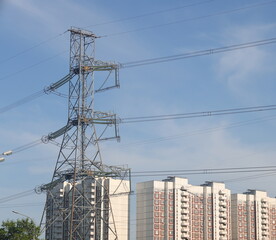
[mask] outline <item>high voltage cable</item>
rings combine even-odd
[[[14,55],[11,56],[5,59],[1,60],[0,61],[1,64],[5,62],[9,61],[17,57],[34,49],[51,41],[58,38],[59,37],[63,35],[67,32],[68,32],[68,30],[64,32],[47,39],[36,44],[31,47],[27,48],[26,49],[19,52]]]
[[[12,149],[13,154],[29,149],[41,144],[42,142],[42,140],[40,139],[35,141],[34,141],[23,145],[13,149],[13,151]]]
[[[213,116],[224,115],[237,114],[253,112],[267,111],[276,110],[276,105],[268,105],[266,106],[248,107],[242,108],[238,108],[219,110],[210,111],[198,112],[185,113],[177,114],[161,115],[149,116],[137,117],[121,118],[121,123],[136,123],[141,122],[158,121],[171,120],[189,118],[208,117]]]
[[[244,113],[261,111],[276,110],[276,105],[266,105],[268,106],[254,107],[240,108],[232,109],[228,109],[212,111],[205,112],[185,113],[181,114],[169,115],[149,116],[153,118],[154,119],[150,119],[151,121],[155,121],[166,120],[188,118],[201,117],[210,116],[230,114]],[[16,148],[12,149],[13,154],[26,150],[41,144],[43,143],[41,139],[39,139],[23,145]],[[241,126],[244,125],[249,122],[255,121],[259,122],[267,119],[267,116],[266,118],[260,118],[252,120],[243,121],[235,123],[229,126],[223,128],[229,128],[237,126]],[[148,117],[136,117],[139,118],[140,120],[130,122],[132,123],[144,121],[149,121]],[[202,131],[203,132],[210,132],[221,128],[217,127],[215,128],[209,128]],[[124,122],[122,118],[121,123],[131,123],[129,122]],[[166,137],[164,140],[169,139],[172,137]],[[189,135],[193,135],[201,131],[195,131],[196,133]],[[161,119],[162,116],[164,117],[165,116],[165,119]],[[268,119],[272,119],[275,117],[270,117]],[[203,115],[198,115],[198,113],[200,113]],[[141,119],[142,118],[146,118],[146,120]],[[136,119],[134,118],[127,118],[130,119]],[[167,116],[171,116],[168,119]],[[173,117],[173,116],[177,116],[178,117]],[[164,141],[162,137],[161,140],[163,140]],[[234,112],[230,112],[233,111],[234,109]],[[208,115],[205,114],[208,113]],[[157,139],[160,140],[160,138]],[[138,143],[133,143],[136,144]]]
[[[216,48],[204,50],[189,52],[181,54],[173,55],[162,57],[146,59],[135,61],[123,63],[121,64],[122,68],[128,68],[146,65],[159,63],[172,61],[179,60],[187,58],[197,57],[202,56],[220,53],[225,52],[234,51],[243,49],[250,48],[263,45],[274,44],[276,43],[276,38],[269,38],[271,39],[267,39],[256,41],[239,44],[232,45]]]
[[[244,176],[243,177],[228,179],[222,181],[225,183],[226,183],[238,181],[245,181],[251,179],[261,178],[266,177],[275,176],[276,174],[276,170],[275,172],[269,173],[265,173],[256,175]]]
[[[276,116],[271,116],[267,117],[257,118],[253,119],[244,121],[235,122],[231,124],[228,124],[224,126],[219,127],[215,127],[203,129],[196,130],[180,134],[163,137],[154,138],[142,141],[133,142],[133,143],[126,144],[120,145],[123,147],[122,148],[131,146],[132,145],[138,145],[147,144],[165,141],[169,140],[173,140],[179,138],[192,136],[200,134],[210,133],[219,130],[224,129],[228,129],[257,123],[274,119],[276,118]]]
[[[8,105],[4,107],[0,108],[0,114],[8,111],[19,106],[29,102],[44,95],[44,91],[42,90],[37,92],[36,92],[19,100]]]
[[[165,176],[169,176],[167,175],[174,176],[193,175],[222,174],[228,174],[247,173],[264,172],[275,173],[276,171],[276,166],[271,166],[269,167],[259,167],[253,168],[255,167],[243,168],[231,168],[211,169],[191,170],[183,170],[163,171],[152,171],[150,172],[146,171],[135,174],[134,174],[130,177],[148,177]]]
[[[185,8],[191,7],[216,1],[217,0],[207,0],[209,1],[205,1],[189,4],[182,6],[175,7],[157,11],[141,14],[139,15],[122,18],[115,20],[113,20],[105,22],[94,24],[85,27],[87,28],[92,27],[105,25],[110,24],[127,21],[131,20],[145,17],[159,14],[168,12],[175,11]]]
[[[28,207],[37,207],[45,205],[44,201],[42,204],[42,202],[40,203],[30,203],[14,204],[8,204],[2,205],[1,203],[0,208],[6,208],[4,209],[11,208],[16,208],[25,207],[23,208]]]
[[[44,59],[40,61],[26,67],[12,73],[2,77],[0,77],[0,81],[2,81],[3,80],[11,77],[18,74],[30,69],[31,69],[37,66],[42,64],[43,63],[47,62],[69,51],[67,50],[60,52],[59,53],[52,56]]]
[[[186,58],[196,57],[218,53],[225,52],[233,51],[241,49],[254,47],[262,45],[272,44],[276,43],[276,38],[266,39],[257,41],[238,44],[205,50],[196,51],[192,52],[175,55],[168,56],[141,60],[136,61],[128,62],[121,64],[121,68],[128,68],[157,63],[179,60]],[[0,108],[0,114],[18,106],[28,102],[43,95],[43,90],[35,93],[21,99],[15,102],[4,107]],[[13,75],[14,75],[38,65],[55,57],[67,51],[65,51],[58,54],[53,57],[41,61],[41,62],[37,63],[19,71],[5,77],[0,78],[2,80]]]
[[[35,191],[36,190],[32,189],[30,190],[29,190],[19,193],[12,195],[2,198],[0,198],[0,204],[10,201],[20,198],[30,195],[35,193]]]
[[[215,168],[199,169],[167,170],[142,171],[133,172],[132,178],[133,177],[158,176],[166,176],[171,175],[175,176],[184,175],[193,175],[198,174],[196,175],[217,174],[222,174],[220,173],[227,174],[239,173],[252,172],[269,172],[265,174],[275,174],[276,172],[276,166],[272,165],[273,166],[264,166],[246,167],[242,167],[220,168]],[[15,194],[2,198],[0,198],[0,204],[20,198],[33,194],[36,191],[33,189],[19,193]],[[239,179],[238,177],[237,180]]]
[[[109,37],[121,35],[130,33],[142,31],[152,29],[161,27],[175,24],[185,22],[193,21],[197,20],[204,19],[217,16],[228,14],[245,10],[249,9],[263,6],[275,3],[276,1],[274,0],[273,1],[269,1],[261,3],[258,3],[250,5],[243,7],[227,10],[211,14],[204,15],[202,16],[185,19],[174,21],[162,24],[152,25],[147,27],[143,27],[127,31],[120,32],[111,34],[103,35],[100,37]]]
[[[276,168],[276,165],[272,165],[270,166],[262,166],[244,167],[237,167],[219,168],[211,168],[193,169],[189,169],[181,170],[177,169],[171,170],[154,170],[136,171],[132,171],[132,174],[136,174],[147,173],[147,174],[152,173],[166,173],[170,174],[171,173],[188,172],[204,172],[204,174],[207,173],[218,171],[229,171],[252,170],[258,170],[267,169],[271,170],[273,167],[275,172]]]

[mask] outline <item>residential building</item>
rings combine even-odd
[[[233,240],[276,240],[276,199],[268,197],[266,191],[249,190],[243,194],[233,194],[231,202],[232,206],[232,224],[233,228],[232,232],[233,236]]]
[[[231,240],[230,199],[231,194],[230,190],[226,189],[224,183],[208,182],[200,186],[194,186],[189,184],[186,178],[170,177],[162,181],[150,181],[137,184],[137,231],[136,240],[173,240],[178,239],[201,240]]]
[[[108,239],[113,240],[117,239],[122,240],[129,240],[129,204],[130,182],[127,180],[115,179],[106,177],[94,178],[90,177],[82,181],[77,182],[74,195],[75,199],[75,207],[74,218],[71,222],[71,214],[65,211],[70,211],[72,203],[72,184],[70,181],[66,181],[59,183],[48,192],[46,204],[46,219],[47,223],[46,236],[46,240],[60,240],[69,239],[69,231],[70,225],[73,221],[74,226],[81,235],[86,237],[81,240],[93,240]],[[82,200],[78,201],[78,194],[80,194],[84,192],[86,201]],[[85,216],[85,218],[80,220],[78,216]],[[76,235],[74,239],[80,239]],[[81,211],[80,215],[77,214]]]

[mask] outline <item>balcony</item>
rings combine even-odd
[[[219,222],[221,224],[226,225],[227,223],[226,219],[220,219]]]
[[[262,214],[261,217],[263,219],[268,219],[268,216],[266,214]]]
[[[182,209],[181,212],[182,216],[184,214],[185,215],[189,214],[189,209]]]
[[[189,223],[188,225],[188,221],[182,221],[181,223],[181,227],[185,227],[184,228],[188,227]]]
[[[181,206],[182,210],[184,207],[184,209],[189,207],[189,204],[185,203],[182,203]]]
[[[226,208],[222,207],[220,207],[219,210],[220,213],[225,213],[226,212]]]
[[[183,233],[180,235],[182,236],[180,237],[184,239],[189,237],[188,233]]]
[[[188,193],[184,191],[181,192],[181,197],[186,197],[187,198],[188,197]]]
[[[189,220],[189,216],[187,215],[182,215],[181,218],[182,221],[188,221]]]
[[[266,226],[262,226],[261,229],[263,231],[268,231],[268,227]]]
[[[220,190],[219,193],[219,195],[225,195],[227,193],[223,190]]]
[[[267,224],[268,226],[268,220],[263,220],[262,219],[261,224],[266,226]]]
[[[181,199],[181,203],[188,203],[188,198],[186,198],[182,197]]]
[[[187,234],[188,233],[188,229],[183,227],[181,229],[181,233],[186,233]]]
[[[225,202],[221,202],[220,200],[219,205],[221,207],[226,208],[226,203]]]

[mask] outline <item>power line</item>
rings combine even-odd
[[[167,173],[167,174],[183,172],[202,172],[205,174],[210,172],[221,171],[228,171],[251,170],[258,170],[267,169],[271,170],[272,168],[276,168],[276,165],[271,165],[269,166],[262,166],[244,167],[238,167],[220,168],[212,168],[194,169],[189,169],[181,170],[177,169],[171,170],[152,170],[136,171],[132,171],[132,174],[157,173]]]
[[[14,154],[18,153],[19,152],[24,151],[26,150],[34,147],[41,144],[43,142],[41,141],[43,140],[39,139],[23,145],[13,149],[12,152]]]
[[[2,77],[0,77],[0,81],[1,81],[16,75],[25,71],[33,68],[37,66],[42,64],[43,63],[47,62],[69,51],[67,50],[60,52],[59,53],[52,56],[44,59],[40,61],[26,67],[12,73]]]
[[[1,203],[0,208],[8,209],[9,208],[18,208],[25,207],[23,208],[28,207],[37,207],[42,206],[46,203],[43,202],[39,203],[31,203],[33,202],[29,203],[15,204],[4,204],[2,205]]]
[[[131,118],[125,118],[121,119],[121,123],[132,123],[143,122],[154,121],[178,119],[188,118],[201,117],[221,115],[254,112],[263,111],[276,110],[276,105],[266,105],[268,106],[251,107],[241,108],[229,109],[219,110],[204,112],[184,113],[180,114],[162,115]],[[27,150],[43,143],[42,139],[39,139],[23,145],[18,147],[11,150],[13,154],[23,151]],[[245,121],[238,122],[223,128],[229,128],[244,125],[251,122],[259,122],[268,119],[274,119],[274,117],[265,118],[261,118]],[[202,132],[209,132],[221,129],[219,126],[215,128],[210,128],[193,132],[189,134],[192,135],[199,134]],[[176,136],[170,136],[163,138],[158,138],[157,141],[164,141]],[[125,121],[126,119],[130,119],[130,121]],[[144,141],[147,143],[149,141]],[[138,143],[133,143],[136,144]]]
[[[257,41],[250,42],[232,45],[216,48],[204,50],[189,52],[181,54],[173,55],[162,57],[146,59],[135,61],[123,63],[121,65],[122,68],[128,68],[140,66],[153,64],[172,61],[202,56],[214,54],[239,50],[263,45],[274,44],[276,43],[276,38],[271,38],[269,39],[265,39]]]
[[[195,3],[185,5],[172,8],[170,8],[162,10],[150,12],[134,16],[127,17],[109,21],[100,23],[94,24],[87,26],[86,27],[86,28],[100,26],[110,24],[127,21],[131,20],[145,17],[149,16],[156,15],[163,13],[180,10],[186,8],[200,5],[212,2],[217,0],[209,0],[207,1],[203,1]]]
[[[237,173],[254,172],[271,172],[268,174],[275,174],[276,172],[276,168],[275,164],[270,166],[263,166],[245,167],[241,167],[219,168],[214,168],[198,169],[166,170],[141,171],[131,172],[133,173],[132,177],[158,176],[166,176],[171,175],[175,176],[182,175],[191,175],[198,174],[196,175],[217,174],[222,174],[220,173],[227,174]],[[33,194],[36,191],[33,189],[25,191],[2,198],[0,198],[0,204],[20,198]],[[230,180],[225,180],[228,181]],[[134,195],[136,194],[131,194]]]
[[[198,20],[204,19],[217,16],[229,14],[249,9],[263,6],[275,3],[276,2],[275,0],[273,1],[269,1],[261,3],[257,3],[243,7],[227,10],[215,13],[191,18],[174,21],[162,24],[152,25],[147,27],[143,27],[131,30],[116,33],[104,35],[100,36],[102,37],[111,37],[136,32],[162,27],[175,24],[180,23]]]
[[[269,111],[276,110],[276,105],[268,105],[264,106],[248,107],[242,108],[238,108],[219,110],[209,111],[197,112],[185,113],[175,114],[161,115],[157,115],[137,117],[121,118],[121,123],[135,123],[144,122],[157,121],[172,120],[190,118],[206,117],[224,115],[237,114],[254,112]]]
[[[8,111],[12,109],[17,107],[34,100],[35,99],[36,99],[44,95],[44,91],[42,90],[37,92],[36,92],[19,100],[8,105],[4,107],[0,108],[0,114]]]
[[[0,65],[1,64],[5,62],[9,61],[17,57],[30,51],[47,43],[53,40],[54,40],[68,32],[68,30],[64,32],[49,38],[36,44],[31,47],[25,49],[17,53],[16,54],[9,57],[0,61]]]
[[[10,201],[20,198],[30,195],[35,193],[35,191],[36,190],[32,189],[30,190],[29,190],[19,193],[12,195],[2,198],[0,198],[0,204]]]
[[[276,171],[276,166],[264,166],[262,167],[250,167],[230,168],[222,168],[204,169],[176,170],[162,170],[148,171],[132,172],[132,177],[148,177],[165,176],[169,176],[167,175],[174,176],[192,175],[221,174],[228,174],[247,173],[262,172],[275,173]]]
[[[245,176],[237,178],[227,179],[228,180],[224,180],[222,181],[226,183],[240,181],[245,181],[247,180],[260,178],[274,176],[276,175],[276,170],[275,172],[267,173],[260,174],[256,175]]]
[[[254,47],[262,45],[272,44],[276,43],[276,38],[272,38],[270,39],[266,39],[257,41],[238,44],[205,50],[202,50],[186,53],[156,58],[147,59],[129,62],[121,64],[121,68],[128,68],[146,65],[172,61],[179,60],[187,58],[196,57],[218,53],[225,52]],[[43,95],[43,91],[39,91],[15,102],[4,107],[0,108],[0,114],[18,106],[22,105],[35,99]],[[5,77],[0,78],[0,80],[10,77],[19,73],[27,70],[47,61],[67,51],[64,51],[50,58],[41,61],[24,69],[18,71],[12,74]]]
[[[139,141],[127,144],[121,145],[124,149],[124,147],[128,148],[129,146],[136,145],[148,144],[153,143],[165,141],[172,140],[185,137],[193,136],[195,135],[209,133],[223,129],[228,129],[243,126],[247,125],[252,124],[260,123],[261,122],[275,119],[276,116],[269,116],[267,117],[257,118],[249,120],[236,122],[219,127],[215,127],[203,129],[196,130],[180,134],[167,136],[163,137],[154,138],[142,141]]]

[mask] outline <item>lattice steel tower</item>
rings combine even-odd
[[[46,203],[41,223],[46,231],[46,240],[102,240],[129,239],[129,205],[130,181],[130,170],[124,167],[106,166],[102,161],[98,141],[113,138],[119,139],[116,114],[99,112],[94,109],[94,93],[110,89],[119,86],[118,71],[120,66],[114,63],[95,60],[95,42],[96,36],[91,32],[76,28],[70,28],[70,71],[68,75],[45,90],[47,92],[55,92],[57,88],[65,83],[69,83],[68,111],[68,120],[66,126],[55,132],[50,134],[42,139],[46,142],[63,136],[57,161],[51,183],[42,185],[39,190],[47,193]],[[120,214],[111,204],[121,204],[126,202],[124,216],[119,216]],[[125,222],[127,232],[121,233],[116,223],[118,219]],[[106,73],[105,77],[98,81],[94,78],[96,73]],[[115,130],[112,136],[105,136],[111,128]],[[97,137],[96,129],[101,131]]]

